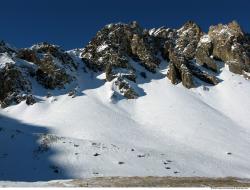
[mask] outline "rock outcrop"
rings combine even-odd
[[[131,86],[128,81],[126,81],[122,76],[121,78],[120,76],[115,79],[114,78],[113,85],[114,85],[113,88],[114,92],[113,97],[110,98],[115,98],[116,94],[117,93],[123,96],[128,99],[135,99],[139,97],[139,96],[136,92]]]
[[[214,74],[206,72],[201,70],[198,65],[194,64],[195,58],[200,65],[200,66],[208,68],[215,72],[217,71],[217,65],[210,58],[211,44],[205,40],[206,37],[198,25],[191,21],[189,21],[183,25],[178,31],[173,31],[174,34],[170,35],[175,37],[167,40],[164,45],[165,58],[166,56],[170,62],[168,71],[167,76],[173,84],[177,84],[180,82],[187,88],[192,88],[196,86],[195,79],[198,79],[207,83],[214,85],[216,85],[219,81]]]
[[[129,24],[118,23],[106,25],[104,28],[97,32],[96,36],[91,40],[85,48],[66,52],[58,46],[47,43],[43,43],[37,44],[29,48],[19,49],[12,48],[4,42],[0,42],[0,104],[3,107],[26,100],[27,105],[34,104],[36,99],[32,92],[31,77],[44,87],[48,89],[64,88],[68,84],[74,81],[79,76],[79,72],[105,74],[107,82],[110,82],[113,91],[112,98],[117,98],[118,94],[128,99],[135,99],[141,96],[140,92],[142,92],[138,86],[138,77],[140,83],[144,81],[150,81],[148,77],[159,72],[160,64],[166,64],[168,67],[167,78],[174,84],[182,83],[185,88],[193,88],[205,83],[209,85],[217,85],[220,81],[217,77],[219,70],[218,61],[223,62],[228,65],[231,72],[250,78],[250,35],[245,33],[241,28],[238,23],[234,21],[226,25],[219,24],[215,26],[210,26],[208,34],[204,33],[198,25],[192,21],[188,21],[179,29],[174,29],[163,27],[152,29],[143,29],[136,21]],[[75,97],[77,93],[67,92]],[[84,71],[78,69],[82,67]]]
[[[203,33],[200,28],[197,24],[191,21],[188,21],[188,22],[184,24],[185,25],[178,30],[177,31],[177,38],[175,44],[175,49],[176,49],[183,54],[184,57],[189,60],[194,58],[198,44]]]
[[[154,72],[159,65],[161,61],[157,57],[158,50],[151,46],[153,42],[152,36],[150,36],[148,31],[141,28],[137,22],[133,22],[130,24],[120,24],[122,23],[108,25],[98,32],[97,34],[86,47],[81,55],[83,60],[86,64],[88,68],[96,72],[101,70],[101,72],[105,71],[106,75],[106,80],[111,81],[118,77],[125,78],[134,82],[136,82],[136,77],[135,70],[136,64],[139,64],[146,68],[149,72]],[[123,89],[119,87],[121,83],[119,78],[115,84],[118,84],[118,89]],[[134,66],[131,64],[133,59]],[[128,97],[138,97],[133,95],[131,96]]]
[[[63,88],[65,84],[70,83],[73,79],[71,75],[67,72],[67,70],[72,71],[76,70],[77,66],[71,57],[58,46],[53,45],[46,43],[43,43],[35,45],[28,49],[22,49],[17,53],[17,57],[33,63],[38,66],[35,72],[35,76],[38,82],[44,86],[46,88],[52,89],[59,88]]]
[[[4,108],[10,105],[19,103],[24,100],[26,100],[28,105],[29,104],[33,104],[35,101],[30,94],[31,92],[31,84],[27,78],[25,76],[20,69],[13,64],[9,63],[7,63],[4,67],[0,69],[0,103],[2,108]]]
[[[230,66],[229,67],[229,68],[231,72],[238,74],[243,74],[243,72],[250,72],[250,59],[249,44],[249,40],[247,36],[236,21],[233,21],[227,25],[223,25],[221,24],[214,26],[210,26],[208,34],[211,39],[213,48],[212,53],[215,59],[217,59],[221,60]]]
[[[89,68],[95,71],[104,71],[107,65],[117,67],[115,68],[131,69],[130,60],[131,58],[136,61],[140,64],[144,66],[148,71],[154,72],[158,65],[159,65],[160,61],[155,54],[158,51],[151,47],[150,44],[151,37],[148,32],[144,30],[139,26],[137,22],[133,22],[130,24],[111,24],[106,26],[100,31],[97,34],[91,42],[87,45],[82,54],[83,59]]]
[[[218,70],[218,68],[213,58],[212,59],[213,47],[212,42],[209,36],[207,35],[203,35],[201,38],[199,43],[197,47],[195,56],[197,63],[205,67],[210,69],[215,72],[219,71]]]

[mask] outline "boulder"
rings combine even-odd
[[[115,87],[114,91],[118,92],[120,94],[126,98],[129,99],[135,99],[139,97],[139,96],[136,92],[126,80],[122,77],[117,77],[119,78],[114,79],[113,83]]]

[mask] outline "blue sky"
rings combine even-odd
[[[192,20],[199,24],[205,32],[211,24],[226,23],[234,19],[238,21],[245,31],[250,31],[250,0],[192,0],[149,0],[126,0],[122,1],[116,0],[43,0],[9,0],[7,1],[1,1],[0,22],[1,20],[0,34],[0,38],[17,47],[28,47],[35,43],[45,41],[60,45],[65,49],[70,49],[84,46],[95,34],[95,33],[105,25],[114,22],[128,22],[136,20],[145,28],[158,27],[164,25],[169,27],[178,28],[188,20]]]

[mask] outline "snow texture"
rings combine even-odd
[[[241,76],[232,74],[227,68],[221,66],[221,71],[218,77],[223,81],[214,87],[202,84],[197,88],[189,90],[184,88],[181,84],[174,86],[166,79],[167,63],[163,61],[158,74],[153,74],[138,65],[136,71],[147,73],[147,78],[138,77],[137,81],[140,97],[135,100],[130,100],[119,98],[115,101],[111,99],[112,93],[112,82],[106,82],[103,76],[92,72],[85,73],[81,67],[77,74],[77,87],[69,84],[66,89],[76,89],[76,97],[69,96],[61,90],[50,90],[51,96],[47,96],[48,92],[33,80],[33,93],[39,101],[31,106],[27,106],[25,102],[0,110],[0,181],[44,181],[60,179],[86,178],[90,177],[107,176],[185,176],[223,177],[230,176],[245,178],[250,178],[250,122],[249,118],[250,112],[250,103],[249,99],[250,87],[250,82]],[[81,61],[76,56],[75,60]],[[74,52],[70,51],[73,57]]]

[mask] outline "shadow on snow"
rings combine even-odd
[[[48,129],[46,127],[23,123],[15,119],[0,115],[0,181],[25,181],[29,182],[40,181],[44,181],[60,179],[68,179],[72,177],[67,174],[66,168],[53,161],[53,159],[58,153],[57,151],[49,147],[43,146],[38,142],[41,140],[42,135],[49,133]]]

